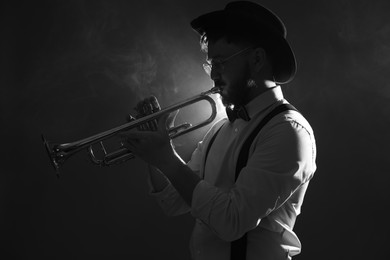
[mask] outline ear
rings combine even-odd
[[[266,53],[264,49],[260,47],[258,47],[254,49],[252,62],[253,70],[253,71],[257,73],[262,70],[266,62],[266,57],[267,59]]]

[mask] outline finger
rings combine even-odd
[[[141,146],[142,146],[140,140],[141,139],[132,138],[128,138],[128,136],[126,135],[120,135],[121,141],[122,146],[126,148],[132,152],[132,153],[137,154],[138,154]]]
[[[170,128],[174,127],[174,123],[177,115],[179,112],[179,110],[177,110],[169,114],[168,119],[167,117],[167,122],[166,124],[168,128]]]
[[[150,96],[149,98],[149,102],[151,106],[152,110],[151,113],[155,113],[161,110],[160,104],[155,96]],[[158,122],[155,118],[154,120],[150,121],[151,126],[151,130],[153,131],[157,131],[158,129]]]
[[[138,113],[136,118],[139,119],[143,117],[152,113],[152,105],[149,99],[150,98],[146,98],[137,103],[135,109],[137,112]],[[139,131],[140,130],[143,131],[154,130],[150,128],[152,127],[149,122],[145,122],[147,123],[142,124],[137,127]]]
[[[135,111],[137,112],[136,119],[138,119],[144,116],[143,111],[144,100],[141,100],[141,101],[137,103],[137,104],[134,108]],[[138,125],[137,128],[139,130],[144,130],[144,126],[142,125]]]
[[[158,123],[158,129],[161,133],[161,131],[165,133],[166,133],[168,128],[167,121],[167,120],[170,115],[169,113],[167,113],[163,114],[160,118],[159,116]]]

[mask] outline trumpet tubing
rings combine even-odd
[[[215,119],[217,112],[215,101],[209,96],[212,94],[217,94],[220,90],[215,87],[207,91],[161,110],[156,99],[157,105],[153,105],[156,109],[152,109],[151,114],[146,115],[136,119],[132,117],[129,122],[111,129],[74,142],[60,144],[48,142],[42,134],[43,142],[52,164],[58,175],[60,168],[70,156],[86,148],[88,148],[92,163],[102,166],[106,166],[123,162],[134,157],[131,152],[123,146],[114,152],[108,153],[103,145],[103,141],[116,135],[121,132],[137,128],[142,130],[142,126],[148,125],[151,129],[150,122],[155,121],[164,114],[171,113],[179,109],[201,101],[207,101],[211,107],[211,114],[209,118],[194,125],[186,123],[168,129],[169,136],[172,139],[197,129],[211,123]],[[105,155],[103,159],[97,159],[91,145],[97,144],[99,142]]]

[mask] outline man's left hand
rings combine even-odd
[[[120,137],[124,147],[128,148],[134,155],[140,158],[146,162],[156,167],[161,169],[165,165],[173,160],[178,159],[178,157],[173,147],[172,142],[170,138],[168,129],[172,126],[178,111],[170,114],[167,113],[161,116],[158,120],[157,131],[147,131],[131,130],[118,134],[119,138]]]

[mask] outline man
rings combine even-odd
[[[201,46],[207,53],[208,58],[204,66],[218,88],[229,117],[216,123],[199,144],[188,163],[184,162],[175,151],[167,132],[167,125],[172,123],[173,118],[166,115],[159,119],[157,131],[128,132],[121,135],[125,144],[136,155],[151,164],[150,179],[153,194],[167,214],[174,215],[190,212],[196,220],[191,240],[191,252],[193,259],[289,259],[300,252],[301,245],[293,229],[296,218],[299,213],[308,184],[316,169],[315,159],[316,155],[315,139],[311,127],[301,114],[292,107],[287,107],[288,110],[275,110],[288,103],[283,97],[282,90],[280,85],[291,81],[296,71],[295,57],[286,39],[286,30],[281,20],[269,10],[255,3],[244,1],[230,3],[222,10],[203,15],[192,21],[191,27],[201,35]],[[234,118],[237,113],[243,117]]]

